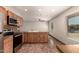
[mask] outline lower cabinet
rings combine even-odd
[[[35,32],[34,34],[33,32],[33,42],[38,43],[40,42],[39,33]]]
[[[33,33],[32,32],[28,32],[27,34],[27,38],[26,40],[25,38],[26,42],[31,42],[29,43],[34,42],[33,37]]]
[[[40,42],[48,42],[48,33],[46,32],[40,32],[39,34]]]
[[[4,37],[4,53],[13,53],[13,36],[6,36],[8,37]]]
[[[17,52],[17,50],[21,47],[22,43],[22,35],[16,36],[18,37],[13,37],[13,35],[11,36],[5,36],[4,39],[4,53],[12,53]]]
[[[48,32],[25,32],[24,35],[24,43],[37,43],[44,42],[48,42]]]

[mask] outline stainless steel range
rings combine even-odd
[[[13,36],[13,52],[15,52],[15,48],[21,44],[22,44],[22,33],[15,33]]]

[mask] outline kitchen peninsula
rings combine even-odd
[[[48,32],[24,32],[24,43],[47,43],[48,41]]]
[[[3,40],[4,44],[4,53],[11,53],[19,51],[17,50],[21,48],[20,47],[23,45],[21,44],[34,43],[47,43],[48,41],[48,32],[34,31],[23,32],[22,30],[23,22],[23,18],[20,16],[19,16],[13,12],[9,10],[4,9],[6,8],[0,7],[2,10],[2,11],[6,12],[4,13],[5,17],[4,16],[5,19],[3,21],[3,38],[4,42]],[[28,29],[28,28],[27,27],[27,29]]]

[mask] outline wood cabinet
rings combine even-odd
[[[17,26],[20,26],[18,27],[22,26],[23,22],[23,18],[20,16],[19,16],[12,12],[8,10],[7,13],[8,16],[16,20],[17,20]]]
[[[39,33],[40,41],[41,42],[48,42],[48,33],[46,32],[41,32]]]
[[[14,13],[8,10],[7,12],[7,16],[12,17],[10,18],[14,18]]]
[[[25,32],[24,35],[24,43],[39,43],[44,42],[48,42],[48,33],[46,32]]]
[[[34,32],[33,35],[33,42],[38,43],[39,43],[41,39],[40,40],[39,33],[40,32]]]
[[[14,19],[17,20],[18,16],[19,15],[14,14]]]
[[[17,18],[18,25],[17,23],[18,26],[22,26],[23,22],[23,18],[19,16]]]
[[[26,43],[27,41],[27,34],[29,33],[25,32],[21,34],[23,34],[23,43]]]
[[[6,9],[6,8],[0,6],[0,31],[5,30],[3,29],[7,29],[12,30],[10,29],[18,31],[17,30],[17,28],[21,28],[19,30],[22,30],[22,26],[23,18],[17,15],[11,11],[7,10]],[[4,49],[4,52],[7,53],[13,52],[13,36],[6,36],[8,37],[4,37],[4,43],[3,41],[4,47],[3,45]],[[9,26],[7,23],[7,19],[8,21],[7,16],[11,17],[9,18],[14,18],[16,21],[18,17],[19,19],[17,20],[21,22],[17,23],[19,24],[19,27],[15,26]],[[20,32],[21,31],[19,31],[19,32]]]
[[[12,53],[13,51],[13,36],[6,36],[8,37],[4,37],[4,53]]]
[[[2,18],[3,22],[2,25],[5,25],[7,23],[5,22],[7,19],[7,13],[6,9],[0,6],[0,15],[3,16],[3,20]],[[0,24],[0,26],[1,26],[1,25]]]
[[[25,42],[33,42],[33,33],[32,32],[28,32],[27,35],[27,41]]]
[[[17,20],[18,22],[18,26],[22,26],[23,22],[23,18],[22,17],[17,15],[11,11],[7,10],[6,9],[6,8],[0,6],[0,15],[2,16],[3,14],[3,25],[7,25],[7,16],[8,16]]]

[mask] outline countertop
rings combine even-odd
[[[13,35],[6,35],[8,36],[3,36],[3,39],[5,39],[9,37],[13,37]]]

